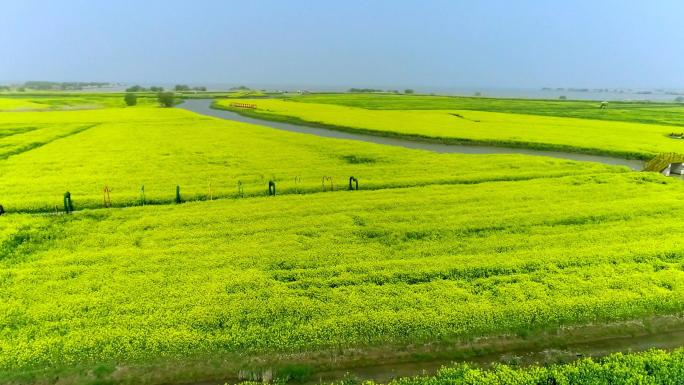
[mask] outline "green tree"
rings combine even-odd
[[[124,100],[127,106],[133,106],[137,105],[137,95],[129,92],[130,93],[126,93],[124,97]]]
[[[138,85],[133,85],[135,86],[128,87],[126,90],[126,92],[142,92],[147,90],[143,87]]]
[[[560,97],[559,95],[559,100],[567,100],[567,97],[565,95],[561,95]]]
[[[405,89],[404,92],[404,94],[413,94],[414,92],[414,90],[412,89]]]
[[[158,93],[158,101],[161,107],[163,107],[168,108],[173,107],[175,101],[174,94],[171,92],[162,92]]]

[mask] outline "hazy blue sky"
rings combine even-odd
[[[212,0],[62,1],[0,0],[1,30],[0,80],[91,80],[156,83],[226,83],[303,85],[382,86],[392,87],[427,86],[539,87],[544,86],[628,87],[684,87],[684,1],[596,1],[510,0],[430,1],[388,0],[298,1]]]

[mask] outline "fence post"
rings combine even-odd
[[[354,176],[350,176],[349,181],[349,190],[358,190],[358,180]],[[352,184],[354,181],[355,185],[355,189]]]
[[[0,216],[4,214],[5,212],[4,208],[1,204],[0,206]]]
[[[276,194],[276,185],[274,181],[272,179],[270,182],[269,180],[268,188],[269,196],[275,196]]]
[[[295,191],[298,195],[300,192],[299,187],[301,183],[301,178],[300,176],[296,176],[294,179],[295,187]]]
[[[66,214],[70,214],[73,210],[73,206],[70,192],[66,191],[64,195],[64,206],[65,212]]]
[[[333,178],[330,176],[324,176],[322,180],[322,191],[326,191],[325,183],[328,181],[330,182],[330,191],[334,191],[334,187]]]
[[[243,197],[244,195],[243,183],[242,183],[239,179],[237,183],[238,195],[239,197]]]
[[[103,191],[103,203],[105,208],[107,208],[111,207],[111,199],[110,195],[111,189],[106,185],[105,184]]]
[[[141,202],[143,206],[146,204],[145,193],[145,189],[143,184],[141,187]]]
[[[182,202],[180,192],[180,188],[178,184],[176,187],[176,193],[175,202],[176,204],[180,204]]]

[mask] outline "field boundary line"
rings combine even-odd
[[[49,144],[58,140],[66,138],[83,132],[92,128],[100,125],[100,123],[90,124],[91,125],[80,126],[69,132],[55,137],[47,141],[41,142],[36,142],[30,143],[12,151],[0,155],[0,160],[5,160],[12,156],[20,155],[41,147]]]
[[[548,176],[524,176],[506,179],[500,178],[495,178],[476,180],[428,181],[424,183],[399,183],[395,185],[374,187],[372,186],[357,190],[342,189],[321,191],[320,187],[307,190],[289,188],[281,191],[277,196],[297,196],[335,192],[354,192],[390,190],[416,188],[434,186],[471,185],[476,185],[488,183],[497,183],[530,181],[544,179],[554,179],[577,176],[611,175],[615,172],[596,172],[598,173],[575,174],[571,173]],[[124,204],[112,202],[110,208],[123,208],[149,206],[177,205],[174,194],[169,194],[169,198],[162,200],[145,200],[145,204],[131,204],[130,200]],[[221,195],[213,194],[211,201],[224,200],[235,200],[267,197],[267,191],[265,188],[263,193],[246,194],[234,193]],[[40,209],[14,209],[5,207],[5,215],[12,214],[56,215],[55,209],[46,206]],[[211,200],[206,195],[190,195],[183,198],[182,203],[203,202]],[[73,209],[74,213],[85,210],[107,209],[105,207],[89,205]]]

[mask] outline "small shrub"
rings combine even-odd
[[[124,97],[124,100],[127,106],[133,106],[137,105],[137,95],[129,92],[130,93],[126,93]]]
[[[174,93],[170,92],[161,92],[159,93],[158,94],[158,101],[161,107],[168,108],[173,107],[175,103]]]

